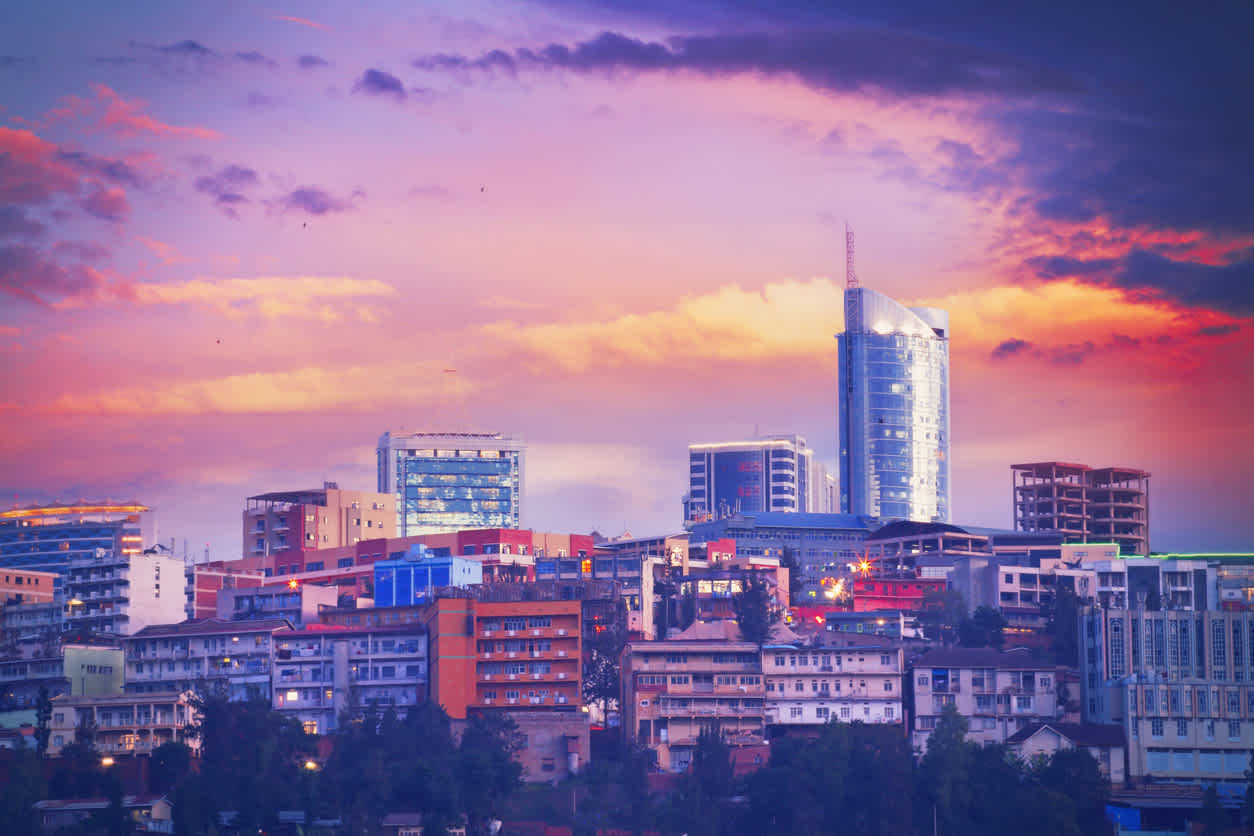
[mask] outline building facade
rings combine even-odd
[[[0,568],[25,568],[62,573],[74,558],[92,558],[99,549],[119,555],[140,554],[145,537],[145,529],[152,530],[153,523],[149,507],[137,504],[94,503],[26,507],[0,511]]]
[[[1012,465],[1013,496],[1015,528],[1024,531],[1059,530],[1070,543],[1116,543],[1124,555],[1149,555],[1149,473],[1138,469],[1118,467],[1092,468],[1086,465],[1062,462],[1038,462]]]
[[[803,437],[795,435],[774,435],[751,441],[695,444],[689,446],[689,487],[684,499],[686,522],[703,522],[744,513],[769,512],[812,512],[812,456]]]
[[[52,603],[61,591],[61,579],[57,573],[8,568],[0,572],[0,608],[11,605],[38,603]]]
[[[373,566],[374,574],[374,601],[376,607],[391,607],[411,604],[422,599],[432,599],[436,590],[443,587],[464,587],[483,582],[483,565],[475,559],[451,556],[443,557],[431,557],[425,546],[420,544],[410,548],[403,558],[376,562]]]
[[[293,549],[309,550],[351,545],[362,541],[396,536],[396,499],[393,494],[340,490],[335,482],[326,482],[322,489],[274,492],[248,497],[243,517],[242,555],[261,555]]]
[[[1082,708],[1085,721],[1122,725],[1127,739],[1129,777],[1150,782],[1227,783],[1243,786],[1254,742],[1254,614],[1243,612],[1090,608],[1081,613]]]
[[[71,558],[63,572],[66,606],[65,627],[70,630],[82,630],[119,635],[130,635],[150,625],[177,623],[185,619],[186,587],[185,565],[181,559],[150,553],[115,552],[99,549],[92,555],[77,555]]]
[[[94,724],[96,730],[94,742],[96,750],[102,754],[150,753],[164,742],[183,741],[198,753],[200,741],[192,734],[198,719],[193,693],[173,693],[109,696],[64,696],[54,698],[48,752],[52,756],[58,755],[65,746],[75,742],[77,733],[85,722]]]
[[[374,627],[356,627],[309,625],[302,630],[276,636],[272,704],[274,709],[296,718],[309,734],[323,734],[334,730],[345,711],[356,713],[372,709],[382,712],[390,708],[403,716],[408,709],[426,700],[428,691],[428,645],[426,630],[418,624]]]
[[[684,639],[682,634],[664,641],[630,642],[624,650],[622,669],[622,720],[625,737],[655,750],[660,769],[681,772],[689,768],[698,737],[703,730],[722,735],[732,744],[752,743],[764,741],[765,688],[760,651],[756,644],[741,641]]]
[[[379,439],[377,451],[378,469],[378,491],[394,497],[397,515],[396,533],[400,536],[456,531],[465,529],[520,528],[525,445],[521,441],[499,433],[389,433]]]
[[[293,631],[292,623],[284,619],[275,619],[241,622],[211,618],[176,624],[150,626],[123,640],[126,667],[125,686],[126,693],[139,694],[205,690],[221,692],[233,701],[269,696],[275,645],[277,638]]]
[[[848,288],[844,293],[845,331],[838,336],[840,473],[841,512],[877,518],[948,522],[950,515],[949,352],[948,313],[935,308],[909,308],[869,288]]]
[[[762,667],[765,680],[765,721],[770,731],[819,725],[832,721],[883,724],[900,724],[904,723],[902,680],[903,670],[903,651],[886,642],[880,646],[865,646],[854,648],[808,647],[789,645],[767,645],[762,652]]]
[[[35,706],[41,689],[46,689],[51,696],[107,696],[121,694],[123,685],[123,651],[117,647],[99,644],[67,644],[59,648],[57,655],[4,661],[0,663],[0,702],[10,707]]]
[[[1056,666],[1033,660],[1026,650],[1014,650],[1002,653],[989,648],[947,648],[928,651],[915,661],[912,672],[914,692],[911,737],[913,749],[924,752],[929,738],[946,706],[951,705],[968,721],[968,740],[979,743],[1004,743],[1015,733],[1031,724],[1055,721],[1059,715]]]

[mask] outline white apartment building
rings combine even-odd
[[[123,640],[125,655],[125,691],[130,694],[159,693],[222,688],[232,701],[269,696],[275,643],[278,636],[292,632],[293,626],[288,620],[278,618],[243,621],[209,618],[175,624],[150,626]]]
[[[199,740],[190,735],[190,730],[198,721],[192,692],[110,696],[60,696],[53,699],[53,712],[50,723],[49,755],[57,756],[63,747],[75,741],[77,732],[86,718],[96,726],[95,748],[103,754],[130,753],[149,753],[163,743],[179,740],[186,743],[194,750],[199,750]]]
[[[898,724],[903,722],[902,686],[903,654],[902,649],[884,646],[848,647],[799,647],[795,645],[767,645],[762,652],[762,668],[765,681],[765,721],[768,726],[803,726],[821,724],[831,721]]]
[[[1245,784],[1245,774],[1254,746],[1254,613],[1241,611],[1137,610],[1100,609],[1088,608],[1081,615],[1082,701],[1085,721],[1118,724],[1125,730],[1128,749],[1128,775],[1142,781]]]
[[[1033,660],[1024,648],[1001,652],[988,648],[946,648],[932,650],[922,655],[914,664],[912,672],[914,687],[911,734],[913,749],[925,752],[928,738],[947,705],[953,705],[968,722],[968,739],[980,743],[1004,743],[1017,732],[1030,724],[1054,721],[1058,716],[1056,666]]]
[[[63,576],[66,604],[65,628],[69,630],[82,630],[119,635],[130,635],[150,625],[178,623],[185,618],[185,567],[181,559],[154,554],[115,554],[112,550],[97,549],[94,555],[72,557]]]
[[[1096,599],[1100,606],[1111,609],[1136,609],[1140,607],[1199,611],[1219,608],[1218,569],[1204,560],[1170,559],[1137,557],[1113,560],[1085,560],[1084,567],[1097,573]]]
[[[276,635],[272,691],[272,707],[297,718],[309,733],[321,734],[335,729],[340,715],[346,710],[362,711],[372,706],[380,711],[392,708],[403,714],[409,707],[423,702],[427,698],[428,664],[427,635],[425,629],[417,625],[369,628],[309,625],[304,630]]]

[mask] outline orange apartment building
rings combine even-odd
[[[0,574],[0,608],[7,603],[50,603],[54,601],[56,584],[59,577],[56,573],[6,568]]]
[[[456,724],[475,711],[509,711],[523,744],[517,756],[524,769],[526,781],[554,781],[575,773],[587,761],[590,749],[588,716],[582,703],[582,677],[581,600],[514,601],[481,601],[469,595],[465,597],[442,597],[431,603],[422,616],[428,631],[430,699],[443,707]]]

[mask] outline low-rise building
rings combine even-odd
[[[476,559],[454,556],[432,556],[424,544],[413,544],[401,558],[379,561],[373,564],[374,580],[374,604],[378,607],[402,606],[433,597],[436,590],[443,587],[462,587],[483,583],[483,563]]]
[[[274,583],[248,588],[222,589],[217,596],[217,619],[239,621],[261,619],[287,619],[297,626],[318,622],[318,611],[324,607],[336,607],[340,599],[340,592],[338,586],[299,582],[292,580],[284,583]]]
[[[424,627],[410,624],[387,627],[348,627],[308,624],[304,629],[275,636],[272,703],[274,709],[297,718],[309,734],[321,734],[335,730],[342,714],[347,710],[356,713],[373,708],[381,712],[390,708],[402,715],[411,707],[425,701],[428,693],[428,643]]]
[[[850,648],[808,647],[791,644],[771,644],[762,649],[762,668],[765,679],[765,723],[775,731],[782,731],[790,727],[812,726],[834,721],[900,725],[904,721],[902,684],[903,652],[886,642],[881,645]]]
[[[688,769],[699,733],[704,730],[722,735],[732,743],[761,742],[764,738],[764,700],[766,695],[760,650],[755,644],[730,638],[738,629],[732,622],[699,623],[664,641],[631,642],[625,647],[621,674],[622,682],[623,731],[627,737],[655,750],[660,768],[679,772]]]
[[[99,549],[92,555],[71,558],[63,577],[66,601],[66,629],[118,635],[130,635],[149,625],[177,623],[185,618],[185,567],[182,560],[157,554],[123,553]]]
[[[56,573],[14,568],[4,568],[0,573],[0,608],[13,604],[34,603],[48,603],[54,601],[61,588],[60,575]]]
[[[148,694],[126,694],[118,696],[61,696],[53,699],[53,710],[50,726],[49,754],[55,756],[66,746],[74,742],[85,723],[95,727],[94,746],[102,754],[129,753],[149,753],[163,743],[178,740],[186,743],[195,751],[199,751],[199,741],[194,735],[194,728],[199,719],[195,708],[194,695],[190,692]]]
[[[1116,787],[1125,783],[1126,740],[1122,726],[1108,724],[1104,725],[1054,722],[1027,725],[1006,740],[1008,747],[1023,760],[1030,761],[1039,757],[1049,757],[1063,749],[1084,749],[1094,758],[1103,776]]]
[[[1031,724],[1055,721],[1059,712],[1056,665],[1033,660],[1028,651],[1020,649],[1002,652],[989,648],[945,648],[927,651],[915,661],[913,668],[912,745],[919,752],[925,751],[929,737],[946,706],[951,705],[968,721],[968,739],[980,743],[1004,743],[1019,730]]]
[[[0,693],[5,704],[15,707],[35,705],[40,691],[46,689],[50,696],[66,695],[81,696],[104,696],[121,694],[123,681],[123,651],[113,645],[67,644],[60,647],[56,656],[0,661]]]
[[[253,621],[234,621],[211,618],[168,625],[150,626],[123,640],[126,660],[125,691],[132,694],[190,691],[199,689],[220,690],[233,701],[269,696],[275,644],[280,636],[292,632],[294,626],[287,619],[265,619]]]
[[[396,501],[394,495],[372,492],[340,490],[335,482],[326,482],[321,489],[274,492],[248,497],[243,517],[243,555],[266,555],[287,550],[314,550],[353,545],[361,541],[395,537],[397,524]]]

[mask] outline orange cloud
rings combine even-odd
[[[257,372],[197,380],[125,387],[94,393],[69,394],[58,397],[45,411],[60,415],[163,415],[307,413],[333,409],[368,409],[384,402],[412,402],[448,393],[438,385],[439,378],[430,370],[412,365],[404,365],[394,368],[352,366],[343,368],[308,367],[287,371]],[[468,392],[474,390],[474,384],[459,380],[458,385]],[[437,381],[430,385],[422,385],[421,380]]]
[[[328,321],[339,320],[347,310],[358,318],[372,321],[378,314],[363,305],[350,306],[348,300],[363,297],[382,297],[394,295],[394,287],[381,281],[341,277],[296,277],[218,278],[203,278],[168,284],[147,283],[136,285],[136,300],[142,304],[192,304],[208,307],[231,318],[252,314],[268,318],[285,317]]]
[[[321,23],[298,17],[279,15],[270,15],[271,19],[292,23],[324,31],[331,30],[329,26]]]

